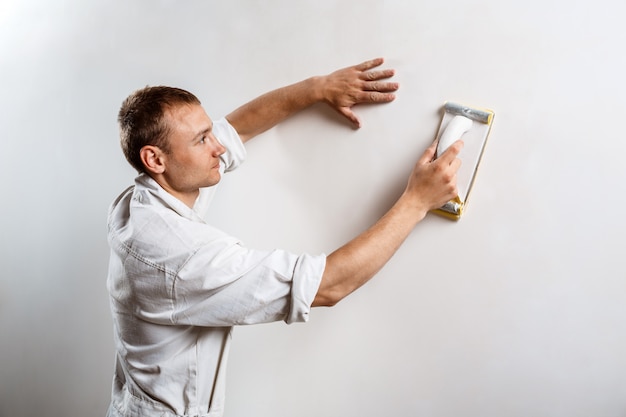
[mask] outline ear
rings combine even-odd
[[[156,174],[160,174],[165,171],[164,154],[161,149],[156,146],[151,145],[147,145],[140,149],[140,158],[146,169],[150,173]]]

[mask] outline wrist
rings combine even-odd
[[[309,78],[304,81],[306,85],[311,97],[311,101],[315,103],[326,101],[325,86],[325,76],[314,76]]]
[[[416,224],[422,220],[428,213],[429,209],[424,203],[422,199],[406,191],[405,191],[398,200],[396,204],[403,211],[409,216],[414,219]]]

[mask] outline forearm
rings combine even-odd
[[[390,259],[406,239],[418,222],[422,220],[427,213],[427,209],[416,202],[405,194],[396,203],[383,217],[370,228],[345,245],[330,254],[327,258],[327,262],[320,287],[312,306],[332,306],[370,280]]]
[[[352,110],[353,106],[360,103],[386,103],[395,100],[394,92],[399,88],[397,83],[384,81],[394,75],[394,70],[390,69],[382,70],[372,70],[383,63],[383,58],[378,58],[353,66],[344,68],[327,75],[312,77],[302,81],[267,93],[238,108],[226,117],[244,142],[271,128],[285,119],[317,102],[324,102],[337,111],[352,123],[356,127],[360,127],[360,120]]]
[[[244,142],[266,131],[287,118],[319,101],[323,101],[322,88],[322,77],[312,77],[294,84],[271,91],[238,108],[225,117],[235,129]]]
[[[328,256],[327,263],[317,295],[312,306],[332,306],[371,279],[393,255],[411,232],[417,223],[421,221],[429,211],[442,205],[457,195],[456,176],[460,161],[457,157],[463,142],[457,141],[439,158],[433,161],[436,147],[436,141],[423,153],[414,168],[404,192],[391,209],[372,227]]]

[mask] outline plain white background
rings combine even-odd
[[[356,131],[324,106],[315,106],[251,142],[247,164],[224,179],[212,210],[213,223],[254,247],[327,254],[374,222],[397,198],[416,159],[434,138],[446,99],[496,110],[496,118],[466,215],[458,222],[428,215],[376,279],[334,308],[315,310],[309,323],[289,326],[282,323],[235,329],[228,379],[227,416],[341,416],[622,417],[626,415],[626,279],[624,271],[625,142],[623,124],[626,109],[624,4],[616,0],[507,2],[340,0],[270,1],[84,1],[0,0],[0,119],[2,191],[0,230],[0,416],[103,416],[108,405],[114,353],[105,282],[107,269],[106,216],[108,205],[134,178],[118,146],[116,116],[121,101],[133,90],[149,84],[177,85],[197,93],[211,117],[220,117],[240,104],[270,89],[383,55],[402,87],[394,104],[356,107],[364,126]]]

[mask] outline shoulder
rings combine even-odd
[[[243,163],[247,155],[245,147],[239,135],[233,126],[228,121],[225,117],[214,121],[213,128],[215,136],[227,150],[221,157],[223,163],[224,171],[228,172],[233,170]]]

